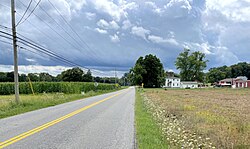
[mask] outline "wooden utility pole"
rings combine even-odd
[[[15,1],[13,0],[11,0],[11,8],[12,24],[12,31],[13,41],[14,57],[14,73],[15,89],[15,99],[17,103],[20,103],[19,94],[19,90],[18,75],[18,57],[17,53],[16,32],[15,17]]]

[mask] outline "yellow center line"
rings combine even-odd
[[[60,122],[77,114],[86,110],[103,102],[114,97],[119,95],[124,92],[121,92],[114,95],[108,97],[92,104],[79,109],[70,113],[59,118],[44,124],[40,126],[28,131],[11,138],[5,141],[0,143],[0,149],[1,149],[8,146],[25,138],[34,134],[43,130]]]

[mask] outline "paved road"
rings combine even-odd
[[[134,131],[134,112],[135,90],[132,86],[131,88],[112,93],[102,95],[71,102],[34,111],[0,120],[0,147],[16,149],[31,149],[38,148],[42,149],[46,148],[55,149],[53,148],[67,149],[71,148],[78,149],[98,149],[102,148],[105,149],[129,149],[134,148],[134,142],[135,138]]]

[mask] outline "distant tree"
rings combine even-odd
[[[53,76],[48,73],[40,73],[39,76],[39,81],[49,82],[53,81]]]
[[[133,84],[137,85],[141,85],[143,82],[145,87],[160,87],[163,85],[165,76],[164,72],[163,65],[160,61],[160,59],[150,54],[148,55],[146,55],[145,58],[141,57],[137,60],[135,66],[130,70],[130,74],[128,75],[131,80]]]
[[[7,72],[6,75],[6,81],[9,82],[14,82],[14,72],[13,71],[11,72]]]
[[[88,69],[87,73],[83,75],[83,81],[86,82],[92,82],[93,80],[92,74],[90,70]]]
[[[226,73],[219,70],[220,69],[215,68],[211,68],[207,74],[207,76],[208,82],[212,83],[219,82],[221,80],[226,78]]]
[[[64,71],[61,73],[62,81],[75,82],[79,82],[83,80],[83,76],[84,74],[83,70],[78,67],[74,67],[76,68],[69,69],[65,71]]]
[[[102,80],[102,78],[97,76],[98,77],[94,77],[94,81],[97,82],[101,82]]]
[[[39,80],[39,74],[37,73],[28,73],[28,76],[32,82],[38,82]]]
[[[204,78],[204,74],[203,72],[206,67],[207,60],[205,60],[205,54],[198,51],[192,53],[191,54],[189,49],[184,49],[184,52],[180,53],[175,63],[176,67],[180,70],[180,76],[183,81],[200,81],[202,82]]]
[[[0,82],[6,82],[7,81],[7,77],[6,73],[2,72],[0,72]]]
[[[25,74],[21,74],[19,77],[19,81],[22,82],[26,82],[27,80],[27,75]]]

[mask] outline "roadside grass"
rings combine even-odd
[[[31,95],[20,95],[21,102],[20,104],[16,104],[14,95],[1,95],[0,98],[0,119],[3,118],[31,111],[51,106],[53,106],[64,103],[76,100],[85,98],[115,91],[116,90],[101,90],[97,91],[90,91],[84,94],[85,95],[77,94],[73,94],[53,93],[47,93]]]
[[[142,90],[136,89],[136,94],[135,113],[136,129],[137,147],[140,149],[167,149],[168,147],[166,140],[164,138],[161,133],[160,129],[157,124],[155,120],[153,118],[151,112],[150,114],[145,104],[144,103],[143,97],[141,95]]]
[[[220,88],[212,89],[176,89],[178,90],[172,89],[145,89],[144,95],[147,99],[147,105],[153,109],[153,114],[166,138],[170,141],[171,149],[175,146],[182,146],[185,148],[225,148],[246,149],[250,148],[250,89],[232,89],[228,88],[224,89]]]

